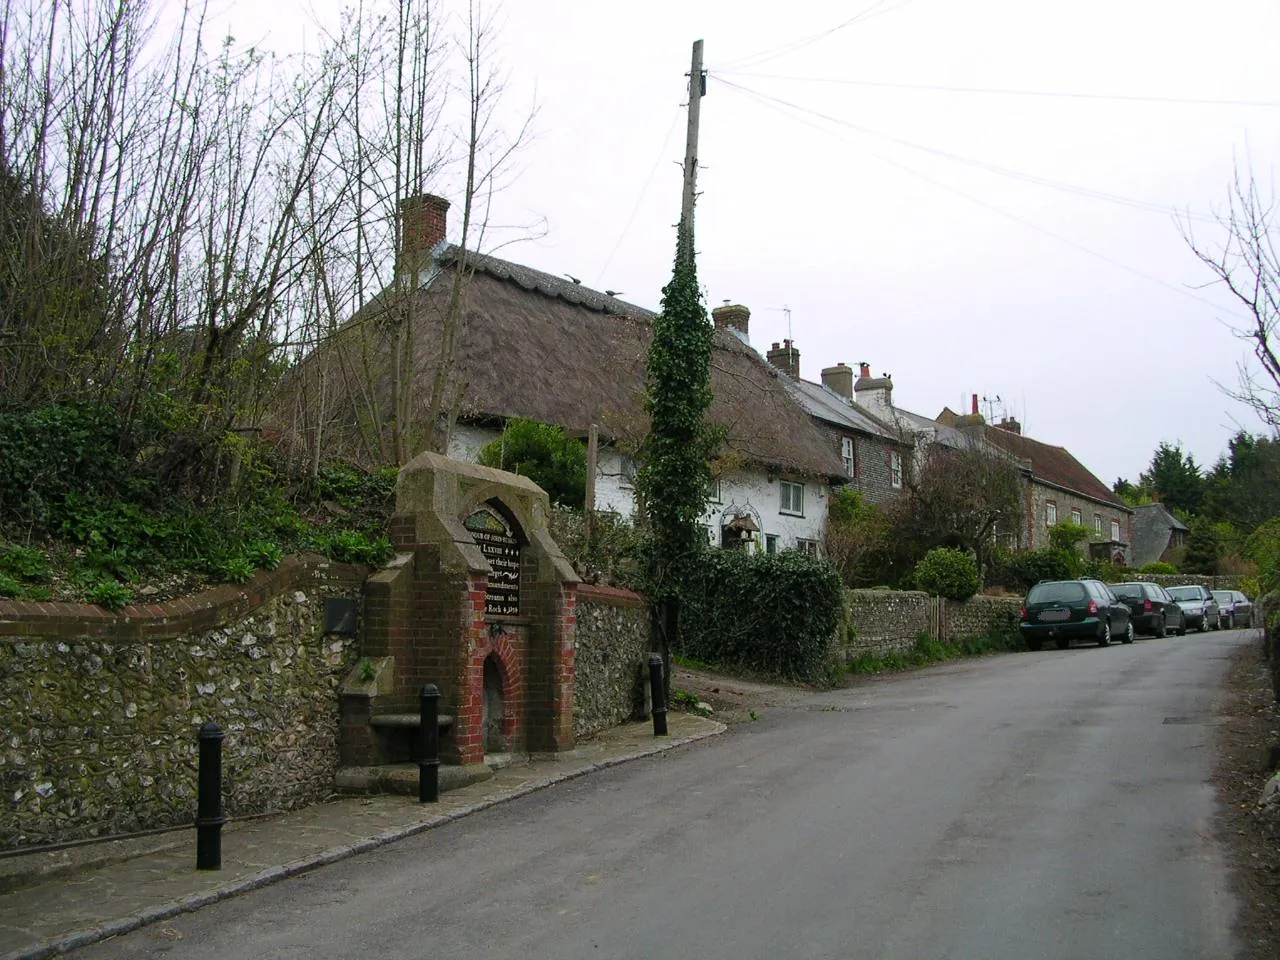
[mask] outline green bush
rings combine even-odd
[[[111,610],[119,610],[133,601],[133,593],[129,588],[110,577],[96,582],[89,591],[89,598],[91,602]]]
[[[1172,564],[1161,561],[1155,561],[1143,565],[1139,570],[1140,573],[1147,574],[1162,574],[1173,575],[1178,573],[1177,568]]]
[[[5,573],[0,573],[0,597],[17,598],[22,596],[24,592],[23,585],[18,581]]]
[[[338,562],[380,565],[390,560],[394,552],[389,538],[384,536],[372,537],[356,531],[344,530],[317,538],[316,545],[329,558]]]
[[[502,435],[482,448],[477,459],[480,464],[501,469],[528,477],[544,489],[552,502],[581,509],[584,505],[586,477],[586,450],[581,442],[567,438],[562,428],[527,419],[513,418],[507,424]]]
[[[915,580],[918,587],[932,595],[958,601],[965,601],[977,593],[981,586],[976,561],[968,552],[951,548],[941,547],[929,551],[915,566]]]
[[[988,579],[992,583],[1023,593],[1040,581],[1073,579],[1083,575],[1085,562],[1076,552],[1049,547],[1034,551],[1002,552]]]
[[[1059,522],[1049,529],[1050,549],[1074,552],[1079,544],[1090,539],[1095,534],[1091,529],[1068,520]]]
[[[681,587],[680,655],[723,666],[737,667],[769,675],[809,681],[823,681],[829,677],[833,641],[841,621],[842,583],[838,571],[825,559],[795,552],[770,555],[728,550],[708,550],[694,564],[692,577]]]
[[[49,574],[48,563],[43,553],[36,549],[14,545],[0,547],[0,573],[19,580],[44,580]]]

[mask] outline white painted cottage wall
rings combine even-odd
[[[749,471],[722,478],[719,501],[709,503],[701,521],[712,544],[719,546],[721,525],[727,523],[742,509],[748,509],[761,529],[757,545],[758,550],[765,550],[766,535],[777,535],[779,551],[796,548],[798,539],[820,540],[825,522],[829,489],[825,483],[811,480],[804,481],[803,517],[780,513],[780,483],[763,472]],[[596,490],[596,510],[615,512],[631,519],[636,511],[633,482],[626,465],[628,459],[615,448],[602,445],[598,455]],[[447,453],[449,457],[474,463],[482,447],[501,435],[497,429],[458,423],[451,435]]]

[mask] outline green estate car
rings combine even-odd
[[[1031,588],[1021,612],[1019,630],[1030,651],[1038,651],[1046,640],[1053,640],[1060,649],[1067,649],[1072,639],[1095,640],[1099,646],[1107,646],[1114,637],[1125,643],[1133,643],[1134,631],[1129,608],[1103,583],[1096,580],[1043,581]]]

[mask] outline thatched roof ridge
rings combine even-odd
[[[649,426],[644,407],[645,366],[655,313],[582,285],[494,257],[467,253],[462,326],[456,341],[450,386],[465,385],[459,420],[494,423],[513,417],[531,418],[581,432],[595,422],[605,437],[625,445],[641,441]],[[732,332],[716,330],[712,360],[713,404],[707,419],[726,428],[730,450],[745,462],[809,477],[840,478],[844,470],[835,447],[781,383],[777,371]],[[436,351],[459,257],[457,247],[440,252],[432,278],[412,295],[414,377],[424,393],[436,370]],[[338,369],[340,360],[350,369],[358,349],[374,355],[376,365],[386,370],[387,344],[366,339],[380,337],[378,324],[352,322],[304,362]],[[336,398],[325,434],[335,452],[355,455],[356,403]],[[373,392],[384,405],[388,394],[384,376]]]

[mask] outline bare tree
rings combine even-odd
[[[1238,165],[1228,193],[1226,210],[1217,216],[1219,231],[1213,240],[1204,240],[1194,234],[1189,217],[1180,222],[1181,233],[1191,250],[1214,277],[1212,284],[1224,286],[1236,303],[1244,307],[1248,318],[1230,326],[1237,337],[1249,343],[1259,369],[1245,363],[1238,367],[1238,383],[1234,389],[1224,388],[1225,393],[1249,405],[1266,425],[1280,429],[1280,355],[1273,339],[1280,316],[1280,248],[1277,243],[1276,201],[1274,195],[1263,192],[1251,172],[1243,174]]]

